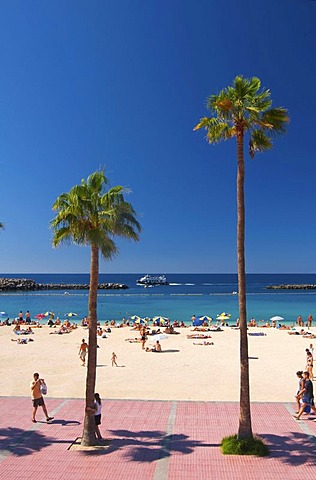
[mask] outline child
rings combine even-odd
[[[118,366],[116,362],[117,356],[113,351],[112,356],[112,360],[111,358],[112,362],[112,366],[113,368],[114,364],[117,366]]]

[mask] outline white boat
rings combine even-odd
[[[165,275],[153,276],[147,274],[136,281],[137,285],[149,286],[160,285],[167,285],[169,284],[167,280]]]

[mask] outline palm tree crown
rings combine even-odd
[[[97,247],[104,258],[111,259],[118,251],[113,239],[114,236],[120,236],[134,240],[139,240],[140,225],[135,216],[135,212],[131,204],[125,201],[123,194],[125,189],[121,186],[115,186],[105,191],[108,181],[103,171],[97,171],[90,175],[86,181],[82,180],[80,185],[76,185],[67,193],[61,194],[54,203],[53,210],[59,211],[51,223],[54,230],[53,245],[55,247],[61,243],[75,243],[79,245],[93,245]]]
[[[246,79],[241,76],[237,76],[234,80],[233,85],[223,89],[220,93],[212,95],[208,98],[207,107],[214,115],[213,117],[203,117],[194,129],[194,131],[204,127],[207,131],[206,137],[209,143],[217,143],[223,140],[227,140],[241,135],[243,137],[247,131],[249,135],[249,152],[252,159],[256,152],[262,152],[271,148],[273,135],[285,132],[285,127],[289,120],[286,109],[282,107],[272,108],[272,101],[270,97],[270,91],[262,89],[260,92],[261,83],[259,79],[255,77],[250,79]]]

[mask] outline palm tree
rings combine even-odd
[[[97,296],[99,272],[99,254],[109,261],[119,251],[112,238],[119,236],[134,240],[139,240],[140,225],[136,219],[136,214],[131,204],[125,201],[123,194],[124,190],[122,186],[117,186],[107,189],[108,181],[103,171],[97,171],[88,176],[87,181],[82,180],[80,185],[76,185],[67,193],[61,194],[54,203],[53,208],[57,213],[51,224],[54,231],[53,242],[54,248],[63,243],[74,243],[80,245],[89,245],[91,249],[90,283],[88,313],[89,317],[89,350],[86,383],[86,394],[85,415],[82,441],[82,445],[88,446],[96,444],[93,406],[95,389],[96,374],[97,334]]]
[[[256,152],[266,151],[272,147],[272,136],[285,132],[286,125],[289,121],[286,109],[281,107],[273,108],[269,90],[264,89],[260,91],[261,83],[257,77],[246,79],[238,75],[234,80],[233,85],[208,98],[207,107],[212,113],[213,117],[203,117],[193,130],[204,128],[206,132],[206,139],[211,144],[215,144],[223,140],[227,140],[235,137],[237,144],[237,251],[240,335],[240,411],[238,439],[253,438],[251,423],[249,381],[248,348],[247,332],[246,299],[245,249],[245,222],[244,181],[245,172],[244,163],[244,142],[247,134],[249,141],[249,152],[252,159]]]

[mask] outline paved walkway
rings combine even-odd
[[[41,423],[31,424],[31,402],[29,398],[16,398],[0,397],[0,479],[6,479],[83,480],[90,478],[94,480],[209,480],[241,479],[246,480],[289,480],[301,478],[316,480],[316,422],[306,419],[298,422],[292,418],[293,404],[252,403],[253,431],[258,434],[270,445],[271,455],[267,458],[224,456],[220,453],[219,444],[223,436],[236,433],[238,424],[239,404],[231,402],[224,403],[192,402],[131,401],[116,400],[104,401],[103,412],[102,432],[109,441],[109,448],[100,452],[87,452],[68,450],[73,441],[82,434],[83,400],[73,399],[47,399],[48,412],[56,418],[52,424]],[[42,416],[39,410],[38,420]]]

